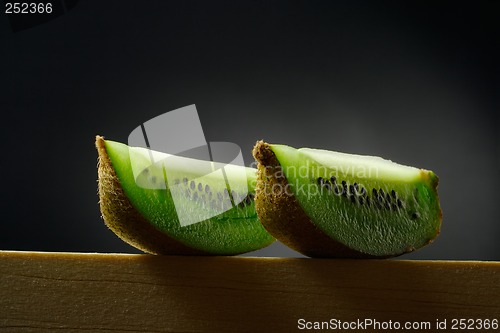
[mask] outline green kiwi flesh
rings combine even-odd
[[[431,171],[401,165],[378,157],[354,155],[307,148],[297,149],[285,145],[269,144],[259,140],[252,152],[258,164],[258,176],[256,192],[256,210],[263,225],[276,238],[295,250],[312,257],[386,258],[413,251],[433,241],[440,231],[442,216],[437,190],[438,177]]]
[[[132,147],[97,136],[96,143],[99,157],[98,172],[100,205],[102,216],[107,226],[126,242],[148,253],[163,254],[198,255],[235,255],[260,249],[269,245],[276,240],[262,227],[255,210],[254,195],[257,170],[240,166],[228,165],[223,166],[225,173],[222,178],[220,172],[209,172],[222,167],[214,162],[183,158],[157,152],[144,148]],[[186,225],[181,225],[178,215],[179,208],[185,215],[193,220]],[[169,167],[167,172],[164,162],[167,157]],[[173,196],[174,190],[178,199],[174,203]],[[150,163],[152,157],[160,163]],[[229,191],[227,179],[231,179]]]

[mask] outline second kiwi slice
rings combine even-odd
[[[431,171],[401,165],[378,157],[354,155],[307,148],[297,149],[283,145],[269,144],[259,140],[252,152],[258,164],[258,173],[255,202],[256,210],[263,225],[272,235],[293,249],[306,255],[315,257],[386,258],[413,251],[433,241],[440,231],[442,216],[437,189],[438,177]]]

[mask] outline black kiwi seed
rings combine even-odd
[[[334,184],[333,190],[336,195],[340,195],[341,193],[341,191],[337,185],[338,184]]]
[[[364,204],[364,200],[363,197],[359,197],[358,200],[359,204],[362,205]]]
[[[324,182],[324,179],[322,177],[318,177],[317,181],[318,185],[323,186]]]
[[[352,185],[350,185],[349,188],[350,195],[354,195],[354,186]]]
[[[391,209],[395,211],[398,210],[398,207],[396,203],[392,203],[391,207],[393,208]]]
[[[391,201],[392,200],[390,195],[389,194],[388,192],[386,195],[386,201],[390,203]]]
[[[399,199],[397,199],[397,204],[399,208],[403,208],[403,205],[401,200]]]
[[[198,191],[200,191],[200,193],[203,189],[203,185],[200,183],[198,183]]]
[[[384,191],[380,188],[379,191],[379,195],[382,197],[386,196],[385,195]]]
[[[210,193],[211,194],[209,185],[207,185],[209,184],[205,185],[205,191],[206,193]]]
[[[419,218],[419,213],[417,212],[413,212],[411,216],[412,219],[415,220]]]
[[[360,193],[361,196],[366,196],[367,193],[365,188],[363,187],[362,186]]]
[[[385,207],[387,210],[391,210],[391,206],[389,202],[385,202]]]
[[[356,196],[353,195],[351,196],[350,197],[351,202],[355,204],[356,202]]]
[[[240,208],[244,208],[246,205],[246,204],[245,200],[241,200],[243,201],[239,202],[237,206]]]
[[[366,203],[369,208],[371,206],[371,202],[370,197],[366,197]]]
[[[382,196],[378,196],[378,202],[382,204],[385,202],[385,198]]]
[[[193,191],[195,189],[196,185],[194,181],[191,181],[190,183],[190,187]]]
[[[332,189],[331,188],[331,184],[330,181],[326,180],[324,182],[324,187],[328,190]]]
[[[348,188],[346,183],[347,182],[343,180],[342,183],[343,190],[342,194],[343,196],[347,196]]]
[[[249,195],[248,193],[248,197],[249,197],[251,201],[253,201],[255,197],[254,193],[250,193]]]
[[[235,203],[238,202],[238,206],[243,207],[246,205],[246,197],[242,197],[240,201],[238,197],[238,200],[235,200]]]
[[[394,199],[398,198],[397,197],[395,190],[391,190],[391,194]]]
[[[336,177],[335,176],[331,176],[331,178],[330,179],[332,184],[336,183]]]
[[[372,192],[374,197],[378,197],[378,193],[377,189],[373,188]]]

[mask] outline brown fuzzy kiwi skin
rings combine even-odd
[[[255,205],[259,219],[268,232],[287,246],[309,257],[326,258],[387,258],[387,256],[375,256],[357,251],[329,237],[314,225],[301,207],[297,200],[290,190],[288,182],[279,162],[268,144],[261,140],[256,143],[252,153],[258,164]]]
[[[161,232],[148,222],[134,207],[126,195],[117,176],[107,152],[104,137],[97,135],[95,144],[98,152],[98,185],[99,203],[102,217],[106,225],[120,238],[127,243],[147,253],[156,254],[187,255],[207,255],[209,253],[189,247]]]

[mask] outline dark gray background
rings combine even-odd
[[[378,155],[403,163],[433,170],[441,177],[439,189],[444,215],[442,232],[435,243],[405,258],[500,260],[500,230],[499,65],[499,10],[493,2],[434,2],[308,1],[293,2],[273,1],[81,1],[70,12],[42,25],[14,33],[5,14],[0,14],[0,92],[3,192],[1,204],[0,248],[16,250],[138,252],[115,237],[102,223],[97,203],[95,134],[125,143],[131,130],[152,117],[183,106],[196,104],[208,141],[233,141],[243,148],[247,165],[252,162],[250,151],[256,140],[356,153]],[[299,255],[277,244],[251,255],[292,256]]]

